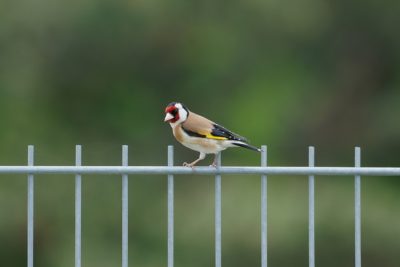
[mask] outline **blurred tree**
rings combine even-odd
[[[352,165],[352,146],[363,146],[363,166],[398,166],[399,134],[400,36],[398,32],[400,5],[392,1],[329,1],[303,0],[299,2],[283,1],[190,1],[174,0],[166,2],[156,0],[136,1],[77,0],[69,1],[5,1],[0,1],[0,118],[3,127],[0,132],[1,158],[2,165],[25,164],[26,143],[37,145],[37,164],[73,164],[73,145],[80,142],[84,148],[84,164],[120,164],[120,144],[131,144],[131,165],[165,165],[166,144],[175,144],[168,125],[162,123],[164,106],[173,101],[182,101],[192,109],[248,137],[255,144],[269,144],[270,165],[306,165],[306,145],[316,145],[318,165]],[[44,266],[71,266],[73,262],[73,180],[68,177],[37,177],[37,264]],[[272,178],[270,184],[270,264],[275,266],[306,265],[306,181],[295,177]],[[109,177],[84,177],[84,265],[100,267],[119,265],[119,185]],[[183,176],[177,180],[177,265],[207,266],[212,264],[212,179]],[[317,181],[317,264],[323,266],[352,265],[352,182],[346,178],[325,178]],[[259,232],[258,181],[248,177],[232,177],[224,181],[224,260],[230,267],[259,265]],[[130,254],[135,264],[144,267],[165,265],[165,177],[132,177],[130,210],[133,223],[130,239]],[[399,222],[396,201],[399,189],[398,179],[386,178],[363,179],[363,241],[365,266],[397,266],[398,229],[386,222]],[[25,180],[20,177],[0,177],[0,257],[6,266],[20,266],[25,259]],[[234,149],[224,154],[224,163],[231,165],[259,165],[258,156]],[[191,152],[177,145],[176,165],[195,155]]]

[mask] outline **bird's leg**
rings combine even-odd
[[[197,163],[205,158],[206,154],[201,152],[198,159],[197,159],[191,163],[187,163],[185,162],[184,161],[183,166],[188,167],[189,167],[193,168]]]
[[[212,167],[217,168],[217,162],[218,154],[216,153],[212,164],[209,166]]]

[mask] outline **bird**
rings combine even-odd
[[[261,149],[254,146],[250,145],[247,139],[208,119],[189,110],[184,104],[177,102],[171,102],[165,109],[165,115],[164,122],[168,122],[172,129],[173,134],[177,141],[181,143],[182,145],[200,153],[199,157],[191,163],[184,162],[182,165],[193,168],[197,163],[205,158],[207,154],[215,154],[214,161],[210,166],[215,167],[217,166],[217,156],[219,152],[231,147],[243,147],[254,151],[261,152]]]

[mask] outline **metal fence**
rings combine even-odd
[[[262,146],[260,167],[227,167],[221,166],[221,155],[218,154],[217,167],[199,167],[191,168],[174,166],[174,155],[173,146],[168,146],[168,166],[128,166],[128,146],[122,146],[122,166],[82,166],[82,160],[81,145],[76,146],[75,166],[34,166],[34,146],[28,146],[28,166],[0,166],[0,174],[27,174],[28,184],[28,199],[27,208],[28,212],[27,233],[27,267],[33,267],[34,251],[34,174],[75,174],[75,267],[81,267],[81,183],[82,175],[91,174],[120,174],[122,178],[122,267],[128,267],[128,175],[168,175],[168,225],[167,229],[168,233],[168,267],[174,267],[174,175],[215,175],[215,267],[222,267],[221,250],[222,246],[221,239],[221,178],[222,174],[261,175],[261,235],[260,239],[261,259],[261,267],[267,267],[267,239],[267,175],[301,175],[308,176],[309,188],[309,221],[308,225],[309,241],[309,267],[315,267],[315,250],[314,235],[315,231],[314,218],[314,175],[355,176],[355,267],[361,267],[361,176],[400,176],[400,168],[382,167],[361,167],[361,151],[359,147],[355,147],[355,162],[354,167],[314,167],[315,158],[314,147],[309,147],[308,167],[267,167],[267,146]]]

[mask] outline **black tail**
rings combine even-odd
[[[249,144],[240,142],[241,143],[237,142],[234,142],[236,143],[232,143],[235,145],[246,148],[252,150],[259,152],[261,152],[261,149],[260,149]]]

